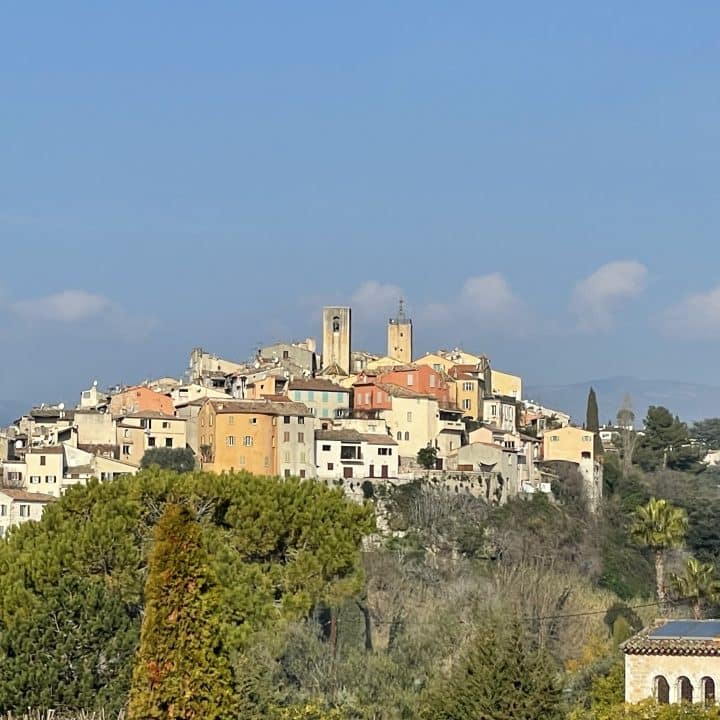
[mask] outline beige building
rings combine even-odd
[[[203,469],[214,472],[235,471],[245,470],[260,475],[296,476],[303,478],[315,477],[315,421],[309,409],[301,403],[265,400],[233,400],[227,401],[207,400],[200,409],[199,418],[200,450]]]
[[[349,415],[351,406],[350,400],[351,396],[351,390],[323,378],[297,378],[290,380],[288,388],[288,396],[290,400],[302,403],[307,406],[315,417],[321,421],[345,417]]]
[[[720,620],[658,620],[627,641],[622,646],[625,662],[625,700],[629,703],[636,703],[651,698],[662,704],[690,703],[715,704],[717,691],[720,681]]]
[[[490,388],[487,388],[492,395],[507,397],[519,401],[522,399],[522,377],[503,372],[492,368],[489,373],[490,375]]]
[[[219,375],[222,376],[244,369],[244,364],[224,359],[220,357],[205,351],[200,347],[196,347],[191,351],[188,372],[188,379],[190,383],[205,384],[200,381],[205,378]]]
[[[93,409],[79,409],[75,411],[74,424],[77,435],[77,445],[114,445],[116,441],[116,432],[115,421],[110,413]]]
[[[407,364],[412,362],[412,320],[405,315],[404,302],[401,298],[399,305],[399,310],[396,317],[389,319],[387,331],[387,355],[396,360],[401,364]]]
[[[322,364],[324,369],[328,370],[336,366],[348,376],[351,372],[351,307],[324,307],[323,312],[323,335]]]
[[[0,538],[5,536],[10,527],[30,521],[37,521],[41,519],[45,506],[56,498],[44,494],[31,492],[21,489],[8,488],[0,487]]]
[[[482,410],[482,421],[486,424],[496,426],[507,432],[515,432],[516,428],[516,416],[517,408],[515,403],[508,398],[500,397],[487,397],[483,399]]]
[[[125,463],[139,467],[144,454],[148,449],[157,448],[183,448],[187,447],[186,420],[172,415],[168,415],[154,411],[146,411],[127,414],[117,419],[116,432],[117,436],[116,443],[119,449],[119,459]]]

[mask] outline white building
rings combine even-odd
[[[22,489],[8,488],[0,488],[0,537],[4,537],[10,527],[32,520],[37,521],[42,517],[43,510],[48,503],[54,500],[52,496],[39,493],[33,493]]]
[[[320,430],[315,433],[317,477],[323,480],[389,478],[396,478],[398,474],[399,458],[397,442],[388,435],[363,433],[349,429]]]

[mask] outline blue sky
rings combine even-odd
[[[353,304],[356,347],[383,351],[385,320],[402,292],[414,317],[417,351],[457,345],[488,354],[497,367],[522,373],[530,384],[568,382],[618,374],[715,382],[720,335],[720,182],[720,7],[719,3],[413,2],[198,3],[7,3],[0,28],[0,329],[3,351],[0,406],[71,398],[93,379],[108,384],[183,371],[192,345],[244,359],[258,342],[318,335],[322,304]]]

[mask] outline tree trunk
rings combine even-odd
[[[337,612],[334,608],[330,608],[330,625],[329,640],[331,651],[332,657],[335,658],[337,653],[337,641],[338,637],[337,624]]]
[[[702,619],[702,610],[701,605],[700,598],[695,598],[692,605],[693,611],[694,619],[698,620]]]
[[[658,600],[664,603],[666,599],[665,580],[664,552],[661,550],[655,550],[656,583]]]
[[[358,601],[357,604],[363,615],[364,621],[364,633],[365,649],[368,653],[373,651],[372,626],[371,616],[367,604]]]

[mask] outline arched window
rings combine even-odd
[[[340,317],[335,315],[332,319],[332,330],[335,334],[336,333],[340,332]]]
[[[687,677],[683,676],[678,679],[678,695],[680,702],[693,703],[693,687],[690,681]]]
[[[669,698],[670,690],[668,682],[664,676],[657,676],[654,681],[654,694],[656,701],[660,704],[669,704]]]
[[[703,700],[705,705],[715,705],[715,684],[713,679],[709,677],[703,677],[701,681]]]
[[[399,431],[397,433],[397,440],[400,441],[402,440],[402,433],[403,432]]]
[[[409,441],[410,437],[409,432],[406,431],[404,435],[404,437],[405,441]]]

